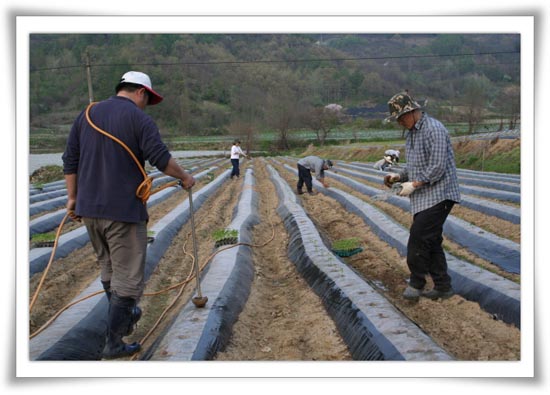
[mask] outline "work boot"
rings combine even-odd
[[[122,338],[132,333],[135,325],[141,316],[141,309],[136,306],[136,299],[121,297],[114,293],[111,296],[108,321],[109,327],[108,332],[107,343],[103,351],[103,358],[108,359],[114,359],[133,355],[141,349],[141,345],[136,342],[129,344],[125,343]]]
[[[318,195],[317,194],[317,192],[315,191],[308,191],[308,194],[312,196]]]
[[[407,286],[405,290],[402,295],[404,299],[415,301],[418,301],[422,293],[422,289],[413,288],[412,286],[408,285]]]
[[[297,193],[298,195],[302,195],[304,192],[302,190],[298,189],[297,188]]]
[[[431,290],[426,292],[423,292],[421,296],[434,300],[441,299],[447,299],[453,296],[454,292],[452,288],[448,290],[444,291],[441,291],[434,288],[434,289]]]

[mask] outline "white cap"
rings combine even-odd
[[[140,85],[144,87],[150,94],[150,99],[148,105],[154,105],[160,103],[163,99],[163,97],[152,89],[151,81],[148,75],[144,73],[136,71],[129,71],[122,76],[119,83],[131,83]]]

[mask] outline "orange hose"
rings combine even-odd
[[[49,261],[38,285],[34,295],[30,303],[29,312],[31,311],[35,303],[47,274],[53,261],[57,247],[58,242],[62,228],[69,215],[68,211],[62,220],[58,228]]]

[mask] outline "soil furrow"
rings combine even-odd
[[[267,171],[265,160],[243,161],[242,175],[252,163],[259,201],[260,223],[253,228],[253,254],[255,274],[249,299],[233,328],[232,336],[226,348],[217,354],[216,359],[225,361],[298,360],[350,360],[351,356],[335,325],[320,300],[303,279],[287,256],[289,238],[281,219],[276,213],[278,202],[277,193]],[[474,303],[456,295],[445,301],[421,300],[417,303],[405,301],[401,296],[408,274],[405,258],[400,256],[397,250],[380,239],[360,217],[349,212],[331,198],[321,194],[311,196],[301,195],[301,203],[326,243],[345,238],[359,238],[365,250],[343,260],[401,311],[458,360],[520,360],[520,331],[515,327],[497,320]],[[185,280],[192,270],[192,243],[189,222],[178,233],[146,284],[145,294],[140,303],[144,314],[129,341],[140,341],[153,326],[164,309],[175,299],[178,289],[152,296],[148,295]],[[56,260],[30,318],[32,332],[88,286],[100,273],[93,249],[88,245],[67,257]],[[199,261],[202,265],[214,250],[213,231],[227,227],[230,223],[243,186],[242,180],[225,181],[217,193],[210,197],[195,214]],[[452,213],[498,235],[519,242],[519,225],[504,226],[503,222],[461,207]],[[411,221],[410,213],[382,201],[365,196],[333,179],[329,179],[330,185],[351,194],[383,211],[408,229]],[[191,280],[161,323],[143,345],[143,351],[149,348],[195,291],[195,280]],[[448,251],[515,281],[521,278],[517,275],[509,275],[446,239],[445,246]],[[150,226],[187,198],[187,193],[179,191],[162,203],[150,208]],[[274,165],[281,176],[294,188],[297,178],[281,165]],[[30,280],[30,296],[34,291],[42,274],[37,274]],[[196,185],[197,190],[210,180],[206,179]]]
[[[401,257],[396,250],[380,240],[360,218],[348,212],[339,204],[335,204],[334,200],[321,194],[315,196],[303,195],[302,204],[320,232],[328,242],[336,240],[356,237],[362,241],[364,251],[349,258],[343,258],[362,276],[375,286],[389,300],[427,333],[440,345],[459,360],[520,360],[520,331],[512,325],[496,320],[488,313],[483,311],[477,303],[468,301],[457,295],[447,300],[432,301],[422,297],[418,303],[409,302],[402,299],[401,294],[406,285],[408,274],[405,258]],[[275,166],[281,175],[292,187],[297,179],[281,166]],[[331,185],[337,186],[334,181]]]
[[[254,243],[262,245],[273,233],[274,239],[263,247],[255,247],[253,252],[255,269],[255,277],[248,301],[233,329],[233,335],[227,348],[217,356],[217,360],[241,360],[245,361],[262,360],[351,360],[350,355],[332,320],[328,315],[320,300],[297,271],[294,265],[287,257],[288,236],[281,219],[276,213],[278,203],[277,194],[267,172],[264,161],[260,164],[256,160],[255,169],[256,187],[260,196],[259,208],[261,221],[254,229]]]

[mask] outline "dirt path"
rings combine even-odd
[[[142,342],[142,350],[147,350],[161,333],[172,321],[179,311],[194,294],[196,281],[192,279],[188,284],[178,287],[174,290],[151,296],[149,295],[166,289],[173,285],[183,282],[193,273],[193,249],[190,224],[185,224],[174,238],[172,243],[157,266],[147,283],[140,305],[144,313],[135,332],[127,339]],[[211,235],[214,230],[225,228],[230,224],[233,210],[238,201],[242,180],[232,180],[224,183],[214,195],[208,198],[195,214],[195,221],[199,262],[202,267],[211,255],[214,248],[214,242]],[[144,337],[153,327],[163,311],[173,304],[152,334],[145,339]],[[188,198],[186,193],[184,199]]]
[[[270,180],[264,163],[256,161],[255,168],[256,188],[260,198],[259,210],[262,222],[254,228],[254,243],[260,245],[273,234],[273,240],[263,247],[254,249],[255,276],[248,301],[233,329],[233,335],[226,350],[217,354],[217,360],[253,361],[258,360],[304,360],[308,361],[323,360],[349,360],[351,357],[331,318],[327,314],[320,300],[298,273],[294,265],[287,257],[288,236],[281,219],[276,213],[278,202],[276,190]]]

